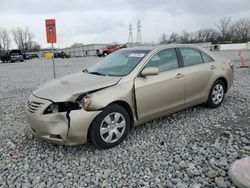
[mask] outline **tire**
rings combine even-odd
[[[216,80],[210,90],[208,99],[206,104],[207,104],[208,107],[215,108],[219,107],[222,103],[225,97],[225,86],[224,82],[220,80]]]
[[[114,105],[110,105],[104,109],[104,111],[99,114],[94,120],[91,125],[89,135],[90,133],[90,140],[94,146],[100,149],[107,149],[116,146],[122,142],[127,136],[130,130],[130,125],[131,123],[130,118],[128,113],[124,108],[119,105],[113,104]],[[101,129],[103,130],[101,134]]]
[[[104,52],[103,55],[105,57],[109,54],[106,52]]]

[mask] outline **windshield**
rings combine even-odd
[[[130,73],[145,56],[149,51],[150,50],[126,50],[122,51],[118,51],[111,54],[106,57],[98,63],[87,70],[90,74],[106,75],[113,76],[124,76]]]

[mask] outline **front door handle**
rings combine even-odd
[[[211,65],[210,68],[211,69],[215,69],[217,67],[215,65]]]
[[[177,79],[178,77],[178,79],[183,77],[184,75],[180,73],[178,73],[176,77]]]

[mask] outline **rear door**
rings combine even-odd
[[[193,105],[201,103],[206,101],[209,91],[211,82],[213,78],[214,72],[215,68],[216,70],[216,65],[213,59],[205,53],[195,48],[187,47],[183,47],[178,49],[178,51],[182,60],[183,65],[182,72],[184,75],[186,84],[185,103],[187,105]]]
[[[149,60],[145,67],[157,67],[160,71],[159,75],[144,77],[138,76],[135,80],[135,95],[136,99],[137,113],[139,120],[142,120],[162,113],[184,105],[185,81],[183,77],[179,72],[179,65],[176,51],[173,47],[172,49],[166,49],[159,52]]]

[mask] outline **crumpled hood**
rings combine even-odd
[[[92,91],[100,89],[117,84],[119,81],[121,77],[117,77],[105,76],[96,75],[80,72],[81,73],[76,73],[62,78],[53,80],[41,86],[36,90],[32,93],[36,96],[42,98],[51,100],[55,102],[62,102],[70,100],[72,96],[76,96],[82,93],[86,93]]]

